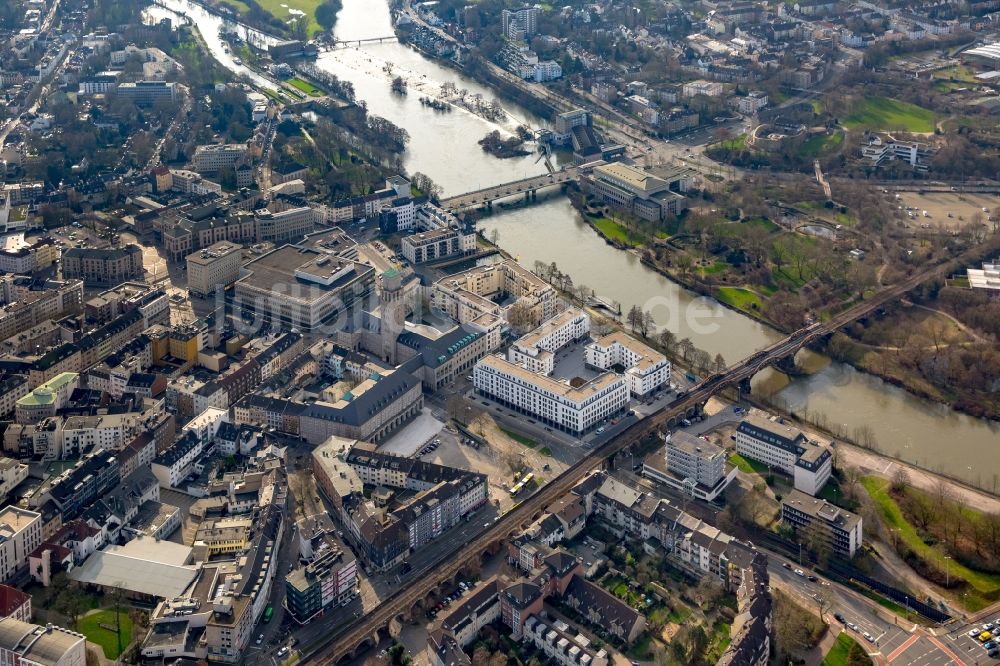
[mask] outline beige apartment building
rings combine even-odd
[[[101,285],[108,286],[120,284],[124,282],[143,278],[143,269],[142,250],[136,245],[129,244],[121,248],[98,249],[94,248],[71,248],[62,254],[62,267],[63,277],[67,279],[82,279],[86,285]]]
[[[187,256],[187,275],[190,294],[204,297],[215,293],[217,285],[225,286],[234,282],[239,276],[242,263],[242,246],[228,241],[221,241]]]
[[[42,543],[42,522],[40,513],[12,506],[8,506],[0,510],[0,582],[7,582],[16,571],[26,563],[30,554]]]

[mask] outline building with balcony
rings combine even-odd
[[[863,520],[861,516],[851,513],[824,500],[813,497],[798,490],[792,490],[781,502],[782,521],[795,531],[796,539],[802,542],[807,531],[814,530],[821,534],[831,553],[846,559],[852,558],[863,543]]]

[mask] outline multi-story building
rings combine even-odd
[[[737,468],[727,463],[725,453],[721,447],[682,431],[666,434],[664,448],[648,455],[643,462],[643,475],[650,479],[670,486],[684,493],[708,501],[713,501],[721,495],[736,476]]]
[[[24,622],[30,622],[32,615],[32,609],[31,596],[16,588],[4,584],[0,584],[0,617],[7,618],[12,618]]]
[[[748,115],[753,115],[768,105],[768,97],[766,93],[762,91],[751,91],[747,96],[737,98],[737,109],[742,113]]]
[[[53,500],[61,512],[63,521],[68,521],[77,517],[98,499],[121,483],[121,468],[114,451],[105,450],[87,456],[40,488],[29,500],[29,507],[34,508],[41,507],[49,499]]]
[[[104,71],[91,76],[81,78],[78,85],[78,95],[84,95],[104,94],[117,89],[119,73],[112,71]]]
[[[52,265],[59,257],[59,248],[50,238],[42,238],[27,246],[16,248],[6,248],[0,249],[0,272],[11,273],[31,273],[35,271],[42,270]]]
[[[827,448],[811,441],[799,430],[787,425],[781,419],[770,420],[752,412],[740,423],[735,432],[737,452],[743,456],[763,463],[793,477],[795,488],[811,495],[820,492],[832,473],[832,456]]]
[[[670,216],[678,215],[687,208],[686,198],[680,193],[687,189],[691,174],[688,169],[673,169],[663,172],[663,177],[658,177],[639,168],[621,163],[612,163],[595,167],[591,172],[581,177],[581,184],[586,191],[598,197],[604,202],[620,210],[647,220],[659,222]]]
[[[558,619],[545,621],[532,614],[525,623],[522,641],[533,645],[544,653],[550,662],[564,666],[606,666],[609,662],[607,651],[602,648],[593,647],[590,640],[583,633],[572,631],[566,623]]]
[[[586,364],[604,370],[619,367],[625,368],[623,375],[630,392],[639,397],[646,396],[669,382],[671,377],[671,366],[666,357],[621,331],[617,331],[600,338],[585,347]]]
[[[81,279],[89,286],[109,286],[143,278],[142,250],[136,245],[130,244],[120,248],[101,249],[93,248],[71,248],[62,253],[62,273],[66,279]]]
[[[419,264],[472,253],[476,251],[476,244],[475,235],[458,229],[448,228],[441,228],[406,236],[401,241],[401,251],[404,257],[413,264]]]
[[[530,325],[537,326],[555,315],[558,300],[555,288],[514,261],[505,259],[494,264],[476,267],[438,280],[432,288],[431,301],[433,306],[461,324],[472,322],[483,316],[499,317],[505,319],[510,309],[516,305],[524,314]],[[510,299],[514,303],[504,306],[498,305],[498,301]]]
[[[1000,290],[1000,260],[993,262],[984,262],[981,269],[970,268],[967,270],[970,287],[974,289],[981,289]]]
[[[42,525],[41,514],[14,506],[8,506],[0,510],[0,581],[7,582],[27,563],[29,555],[42,543]]]
[[[724,448],[683,431],[679,431],[666,436],[666,463],[669,469],[684,478],[689,479],[709,488],[714,488],[724,475],[726,455]]]
[[[296,621],[303,624],[322,615],[324,611],[349,603],[357,595],[357,566],[355,557],[337,539],[330,519],[308,518],[300,521],[299,538],[301,546],[300,555],[308,562],[294,569],[285,576],[287,606]]]
[[[473,380],[477,393],[489,397],[518,412],[530,415],[546,424],[577,435],[588,431],[602,420],[625,410],[629,402],[629,390],[623,378],[609,371],[578,385],[560,381],[534,372],[498,356],[487,356],[474,367]]]
[[[83,306],[83,282],[79,280],[70,280],[52,284],[44,292],[20,288],[13,284],[12,279],[9,277],[0,283],[0,300],[4,304],[0,312],[0,339],[5,340],[47,321],[82,312]]]
[[[867,144],[861,147],[861,156],[875,167],[883,166],[889,162],[896,160],[905,162],[919,171],[928,171],[929,163],[935,152],[934,148],[930,145],[914,141],[906,141],[898,140],[890,135],[883,136],[872,135],[868,137]]]
[[[543,323],[536,329],[516,340],[508,350],[508,361],[523,366],[533,372],[550,376],[554,368],[555,352],[570,343],[586,338],[590,331],[590,316],[576,308],[570,308]]]
[[[150,106],[161,100],[174,101],[177,95],[177,84],[172,82],[158,81],[142,81],[122,83],[117,86],[117,95],[123,98],[128,99],[140,106]]]
[[[193,431],[189,431],[179,438],[174,445],[157,456],[150,467],[162,488],[171,488],[176,487],[192,472],[195,461],[202,455],[205,443]]]
[[[28,466],[25,464],[13,459],[0,456],[0,502],[2,502],[14,488],[26,479],[28,475]]]
[[[236,282],[234,301],[248,312],[257,312],[270,317],[273,322],[311,332],[349,309],[355,301],[361,301],[371,295],[375,281],[374,267],[344,255],[331,253],[288,244],[246,264],[244,275]]]
[[[31,666],[85,666],[87,660],[85,636],[51,624],[40,626],[21,621],[12,617],[0,618],[0,664]]]
[[[19,424],[33,424],[46,417],[54,416],[57,410],[65,406],[74,390],[80,386],[80,377],[78,373],[72,372],[64,372],[36,387],[29,393],[18,400],[15,409],[15,421]]]
[[[275,212],[264,209],[254,212],[255,228],[255,237],[258,242],[272,242],[277,244],[298,242],[314,230],[315,214],[312,208],[304,206],[298,206]]]
[[[712,97],[718,97],[723,93],[724,87],[722,83],[713,81],[708,81],[703,79],[685,83],[682,87],[682,96],[688,98],[692,98],[701,95]]]
[[[233,168],[246,157],[248,148],[246,144],[215,144],[198,146],[192,159],[193,170],[199,173],[214,173],[227,168]]]
[[[537,30],[538,7],[525,7],[514,10],[502,9],[501,16],[502,34],[505,38],[513,40],[523,40],[536,34]]]
[[[238,279],[242,262],[242,246],[228,241],[221,241],[189,255],[186,260],[188,284],[189,291],[198,296],[207,296],[215,293],[216,287],[226,287]]]
[[[810,496],[798,490],[791,490],[781,503],[782,520],[794,529],[798,540],[805,541],[804,537],[808,531],[818,531],[833,554],[848,559],[852,558],[863,543],[863,521],[861,516],[851,513],[824,500]],[[811,539],[807,539],[811,546],[816,543]]]

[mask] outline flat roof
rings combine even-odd
[[[84,563],[69,574],[71,579],[79,582],[126,590],[155,597],[168,598],[179,596],[190,586],[198,571],[198,566],[182,564],[189,560],[192,548],[167,541],[144,537],[140,537],[122,546],[110,546],[104,550],[95,552]]]
[[[623,381],[618,375],[612,372],[605,372],[578,387],[572,387],[569,383],[565,383],[544,375],[532,372],[523,366],[512,363],[501,357],[492,355],[483,358],[480,363],[497,371],[511,374],[543,390],[553,394],[562,396],[571,401],[580,402],[617,382]]]

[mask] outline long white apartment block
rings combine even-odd
[[[514,342],[508,351],[508,360],[515,364],[522,365],[531,371],[550,376],[554,370],[555,352],[570,343],[588,336],[590,331],[590,316],[576,308],[570,308],[543,323],[537,328]]]
[[[593,367],[605,370],[618,366],[626,368],[624,374],[625,381],[631,393],[638,396],[644,396],[669,382],[671,377],[671,365],[666,357],[621,331],[617,331],[598,339],[586,347],[586,363]]]
[[[478,362],[472,375],[476,391],[518,412],[529,415],[553,427],[575,434],[584,433],[602,420],[625,409],[629,402],[629,390],[622,376],[608,372],[582,383],[559,381],[545,375],[533,372],[500,356],[487,356]]]

